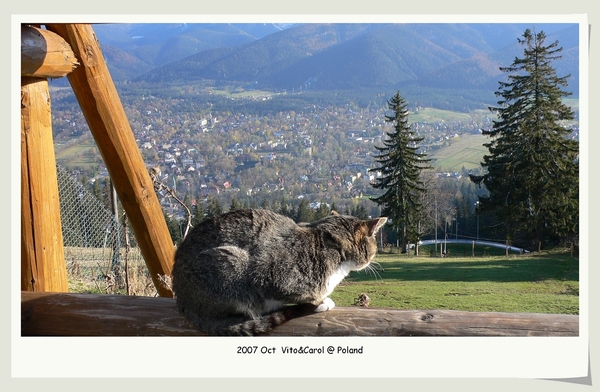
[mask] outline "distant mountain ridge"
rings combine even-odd
[[[498,67],[509,65],[515,57],[522,56],[523,48],[517,41],[527,27],[542,30],[547,34],[546,45],[558,40],[563,49],[563,59],[555,63],[559,76],[572,75],[568,90],[577,92],[578,64],[578,26],[574,24],[550,24],[536,25],[501,23],[398,23],[364,24],[360,23],[304,24],[281,26],[274,24],[236,24],[146,25],[103,25],[96,27],[114,78],[152,83],[173,84],[205,80],[221,83],[231,82],[247,84],[257,88],[284,90],[344,90],[361,88],[398,87],[409,85],[447,89],[497,89],[497,81],[503,76]]]
[[[189,56],[206,50],[225,47],[233,47],[256,40],[291,26],[268,23],[237,24],[219,23],[208,24],[188,23],[141,23],[139,24],[101,24],[93,26],[114,78],[118,80],[130,80],[161,65],[177,61]]]

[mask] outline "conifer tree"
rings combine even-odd
[[[238,199],[234,196],[231,201],[229,208],[229,212],[230,211],[238,210],[243,208],[243,204],[238,201]]]
[[[498,106],[488,108],[498,115],[490,131],[481,131],[492,139],[484,145],[489,151],[489,155],[485,155],[482,165],[486,171],[484,175],[471,175],[471,180],[486,187],[490,195],[479,198],[481,212],[491,212],[501,220],[507,239],[522,240],[531,240],[534,250],[539,249],[546,235],[555,239],[573,239],[578,231],[578,142],[569,138],[571,130],[563,125],[563,121],[575,119],[572,111],[561,99],[571,94],[562,90],[569,76],[558,77],[550,62],[559,58],[562,50],[557,41],[545,46],[544,42],[546,37],[543,32],[536,33],[527,28],[518,42],[525,47],[523,58],[515,58],[511,66],[499,68],[502,72],[510,73],[506,82],[499,82],[499,89],[496,93],[501,99],[497,102]]]
[[[280,207],[279,211],[275,211],[283,215],[292,218],[294,218],[294,208],[289,206],[284,196],[281,200],[280,203]]]
[[[368,219],[368,213],[366,209],[363,205],[359,204],[357,204],[352,207],[350,214],[351,215],[364,220]]]
[[[422,206],[421,201],[421,195],[426,192],[421,176],[421,171],[429,168],[428,164],[430,160],[425,158],[426,154],[418,152],[422,137],[417,137],[408,122],[408,112],[406,102],[399,91],[386,103],[391,114],[385,116],[385,121],[394,124],[394,130],[386,133],[387,139],[383,141],[383,146],[375,146],[379,153],[375,158],[379,166],[369,170],[373,172],[381,172],[381,177],[376,179],[373,188],[385,190],[381,196],[371,198],[376,203],[383,206],[382,215],[387,217],[395,228],[401,240],[401,253],[407,253],[408,238],[418,242],[418,224]]]
[[[295,220],[297,223],[306,222],[314,222],[314,210],[310,206],[309,201],[304,197],[300,202],[296,211],[295,216]]]
[[[321,202],[318,207],[314,212],[314,220],[318,220],[323,218],[331,214],[331,209],[325,202]]]
[[[208,217],[212,217],[220,215],[224,212],[222,207],[218,199],[212,195],[208,197],[207,201],[206,216]]]
[[[193,227],[197,226],[199,224],[203,221],[205,217],[205,213],[204,209],[202,205],[201,197],[202,196],[198,195],[195,200],[196,200],[192,205],[191,211],[192,215],[192,219],[191,223]]]
[[[177,245],[181,242],[182,238],[182,233],[181,229],[180,224],[175,218],[169,216],[165,213],[163,211],[164,218],[166,222],[171,238],[174,244]]]

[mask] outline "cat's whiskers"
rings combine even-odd
[[[377,270],[377,267],[383,271],[383,269],[379,263],[375,262],[372,262],[363,269],[366,271],[370,271],[374,275],[376,280],[379,279],[383,279],[380,274]]]
[[[372,261],[371,260],[370,265],[374,265],[379,269],[382,271],[386,271],[384,269],[379,262]],[[375,268],[374,266],[373,268]]]

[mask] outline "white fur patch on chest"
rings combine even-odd
[[[338,268],[338,269],[334,271],[332,275],[330,275],[327,281],[326,286],[326,296],[328,296],[332,293],[335,288],[349,273],[352,270],[351,267],[352,262],[345,261]]]

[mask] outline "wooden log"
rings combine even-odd
[[[576,315],[513,313],[470,312],[446,310],[404,310],[351,307],[337,307],[329,311],[294,319],[274,329],[269,335],[274,336],[489,336],[578,336],[580,318]],[[106,295],[21,292],[21,336],[200,336],[205,335],[178,313],[174,298],[164,298]]]
[[[68,75],[69,80],[108,170],[124,209],[127,214],[141,251],[157,290],[161,296],[172,297],[172,292],[161,283],[161,276],[170,276],[175,251],[154,186],[146,167],[106,64],[92,27],[86,24],[47,24],[47,28],[61,36],[72,48],[81,65]]]
[[[25,76],[45,78],[56,78],[63,77],[70,73],[78,64],[76,57],[70,47],[64,39],[55,33],[35,27],[22,25],[21,28],[21,75]]]
[[[21,284],[21,290],[64,292],[69,291],[64,253],[54,147],[52,135],[50,95],[47,80],[43,78],[22,77],[21,84]]]
[[[578,336],[579,324],[577,315],[485,312],[472,312],[449,310],[405,310],[346,307],[344,308],[335,308],[331,311],[318,313],[283,324],[269,334],[273,336],[302,336],[306,334],[313,336],[474,336]]]
[[[28,336],[199,336],[204,335],[198,329],[179,314],[174,298],[93,294],[65,294],[61,293],[47,294],[28,292],[22,291],[21,296],[22,300],[21,311],[21,336]]]

